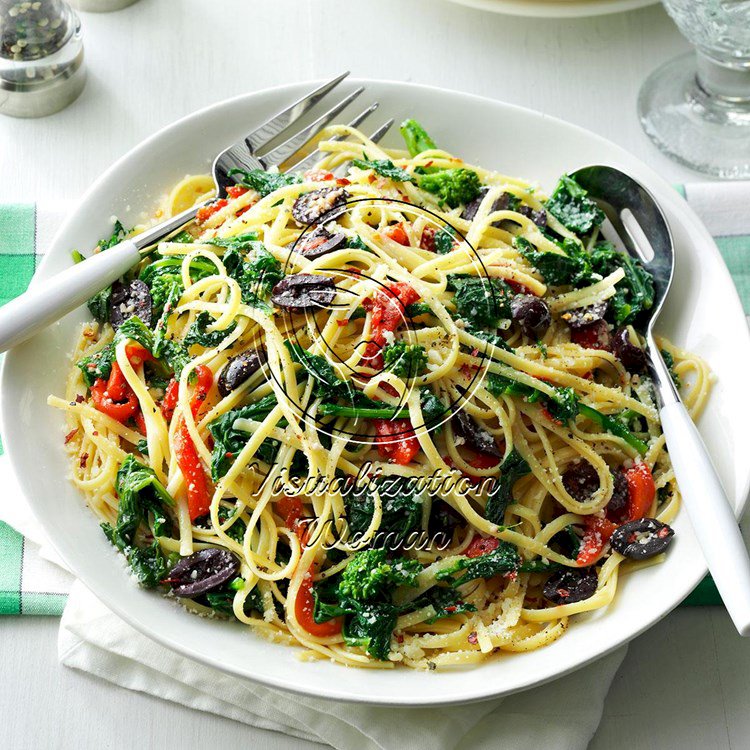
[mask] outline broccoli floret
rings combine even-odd
[[[404,378],[413,378],[423,373],[427,363],[427,359],[424,347],[417,345],[409,345],[402,341],[398,341],[383,348],[384,363],[386,367],[399,377]]]
[[[441,203],[445,203],[451,208],[455,208],[460,205],[469,203],[479,194],[481,187],[480,179],[476,172],[463,168],[457,168],[438,171],[432,174],[426,174],[419,177],[419,187],[426,191],[437,195]]]
[[[400,125],[400,131],[406,143],[407,149],[412,157],[426,150],[437,149],[436,145],[422,126],[416,121],[412,119],[407,119]]]
[[[338,588],[339,598],[351,598],[360,602],[371,601],[384,594],[393,587],[404,584],[416,586],[416,579],[422,567],[418,561],[401,557],[386,561],[386,549],[367,549],[357,553],[344,570]]]

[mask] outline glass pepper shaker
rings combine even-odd
[[[16,117],[37,117],[51,114],[65,107],[78,97],[85,84],[85,71],[82,39],[79,19],[70,6],[62,0],[0,0],[0,113]]]

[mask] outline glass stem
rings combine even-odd
[[[729,63],[717,60],[698,50],[697,55],[697,76],[699,85],[710,98],[722,100],[726,105],[750,105],[750,62]]]

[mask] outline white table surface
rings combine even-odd
[[[650,70],[688,48],[660,7],[612,16],[566,21],[524,19],[486,14],[434,0],[144,0],[119,13],[83,16],[90,80],[81,98],[65,111],[46,119],[23,121],[0,117],[0,201],[74,201],[100,172],[150,133],[195,109],[236,94],[288,82],[324,77],[349,67],[356,76],[413,81],[469,91],[537,109],[587,127],[631,150],[674,182],[702,179],[657,154],[640,130],[634,107],[638,88]],[[75,747],[79,749],[214,746],[301,750],[314,745],[117,689],[97,679],[61,668],[56,659],[56,618],[0,618],[0,716],[4,748]],[[750,747],[747,676],[750,671],[750,642],[741,643],[723,609],[679,610],[634,642],[608,697],[602,722],[591,750],[699,748],[703,750]]]

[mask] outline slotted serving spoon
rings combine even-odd
[[[12,348],[84,303],[91,297],[114,282],[153,250],[156,243],[175,233],[194,218],[203,204],[199,204],[115,246],[61,272],[44,283],[32,284],[29,290],[0,308],[0,352]],[[287,133],[291,125],[331,92],[350,73],[346,72],[317,87],[282,110],[219,154],[212,165],[217,198],[225,197],[227,187],[235,184],[231,170],[267,169],[285,164],[294,158],[301,149],[364,91],[364,87],[359,87],[341,99],[308,125],[292,133],[279,145],[269,149],[272,140]],[[287,167],[287,171],[296,171],[311,167],[322,155],[316,150]],[[374,102],[352,119],[349,125],[355,128],[377,109],[379,102]],[[394,123],[391,118],[372,133],[369,138],[377,143]]]
[[[580,169],[571,175],[601,207],[607,217],[601,227],[602,235],[619,250],[639,259],[654,278],[655,296],[646,334],[648,361],[657,399],[662,427],[683,499],[712,576],[738,632],[743,636],[750,636],[750,558],[733,511],[706,448],[677,391],[654,338],[653,329],[671,285],[674,269],[674,248],[671,233],[661,209],[648,191],[631,177],[613,167],[596,165]]]

